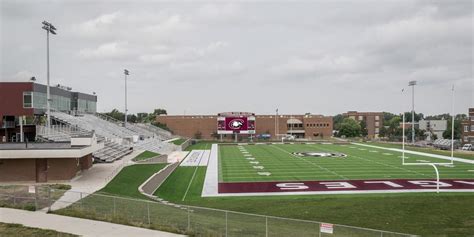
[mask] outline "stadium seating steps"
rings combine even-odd
[[[91,114],[86,114],[75,116],[60,112],[52,112],[51,115],[55,120],[65,125],[66,129],[58,129],[51,131],[49,130],[36,133],[42,138],[49,141],[61,142],[62,141],[70,141],[70,137],[83,135],[87,133],[95,132],[99,140],[105,140],[104,147],[92,154],[96,162],[112,162],[121,158],[131,153],[134,148],[141,150],[146,150],[162,154],[166,154],[177,149],[173,144],[162,142],[174,136],[167,131],[159,128],[151,128],[152,125],[142,124],[133,124],[127,123],[126,127],[121,126],[120,122],[106,117],[102,115],[98,116]],[[132,141],[134,138],[139,140],[134,145]]]

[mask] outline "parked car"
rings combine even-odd
[[[465,144],[462,148],[462,150],[470,151],[474,150],[474,148],[472,144]]]

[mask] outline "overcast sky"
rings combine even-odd
[[[307,113],[332,115],[350,110],[398,112],[411,109],[411,93],[401,94],[401,90],[411,80],[417,80],[418,84],[415,90],[416,110],[425,114],[449,113],[451,109],[451,85],[455,85],[456,113],[467,113],[468,107],[474,107],[473,46],[473,1],[351,1],[233,2],[85,1],[41,1],[1,0],[1,52],[0,81],[26,81],[34,75],[39,83],[46,84],[46,32],[40,27],[43,20],[52,21],[59,33],[51,38],[51,84],[61,84],[73,87],[75,91],[98,94],[98,112],[124,108],[124,88],[123,69],[128,68],[131,73],[128,83],[130,112],[150,112],[155,108],[166,108],[170,114],[211,114],[226,111],[247,111],[259,114],[273,113],[277,107],[281,113]]]

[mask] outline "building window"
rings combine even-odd
[[[23,108],[32,108],[32,93],[30,92],[23,92]]]
[[[471,125],[471,132],[474,132],[474,125]]]
[[[358,120],[363,120],[363,116],[361,115],[359,115],[358,118]]]
[[[378,134],[379,132],[379,128],[375,128],[375,133]]]
[[[379,121],[377,120],[379,120],[379,116],[377,116],[379,115],[375,116],[375,120]]]
[[[464,132],[469,132],[469,126],[467,125],[465,126],[464,127]]]
[[[375,122],[375,126],[378,127],[379,126],[379,122],[377,122],[379,121]]]

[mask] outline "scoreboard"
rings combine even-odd
[[[255,116],[253,113],[239,112],[228,112],[226,113],[219,113],[217,119],[217,134],[255,134]]]

